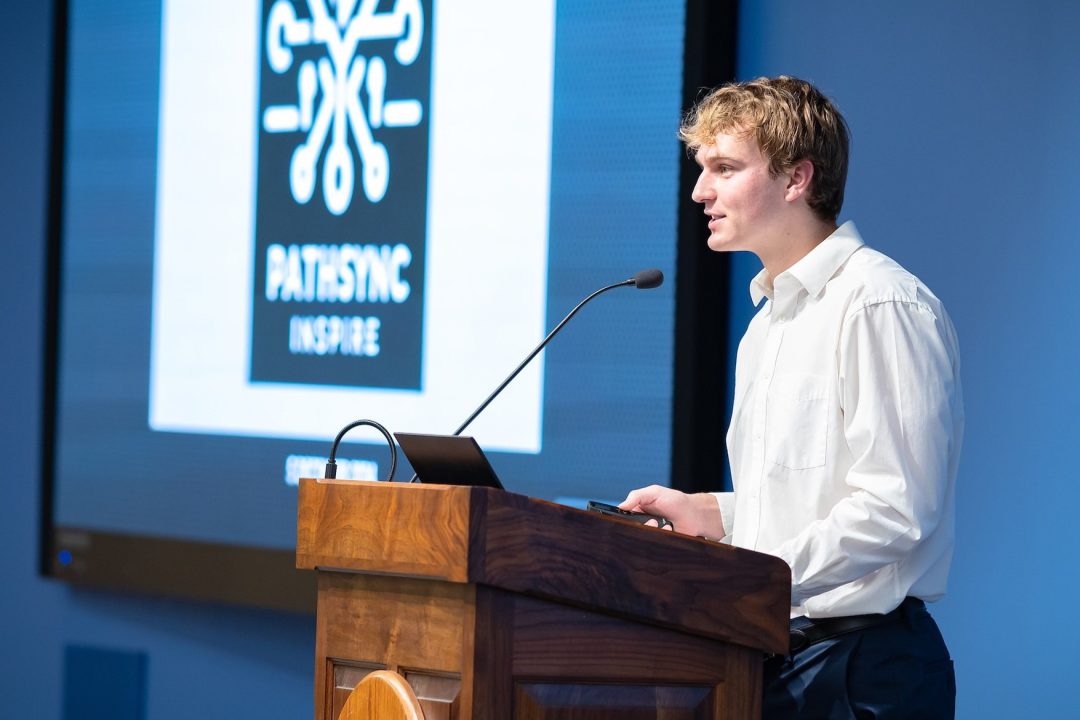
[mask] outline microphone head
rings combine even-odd
[[[634,286],[639,289],[652,289],[662,285],[664,278],[663,274],[659,269],[653,268],[640,271],[635,274],[631,281]]]

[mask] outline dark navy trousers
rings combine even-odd
[[[777,657],[765,662],[763,720],[884,720],[952,719],[955,713],[955,683],[952,660],[936,624],[925,607],[905,608],[884,623],[812,645],[788,657]],[[810,624],[805,618],[792,620],[792,629]]]

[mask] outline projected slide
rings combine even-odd
[[[569,504],[622,497],[632,487],[666,480],[670,471],[679,142],[685,4],[680,0],[627,0],[617,3],[476,0],[69,0],[65,97],[55,398],[55,527],[281,550],[295,546],[297,478],[321,476],[336,431],[354,419],[371,418],[394,432],[451,433],[565,314],[594,289],[657,266],[669,280],[655,291],[613,291],[589,305],[469,428],[510,491]],[[386,479],[390,474],[390,451],[377,431],[359,427],[338,451],[339,479]],[[399,457],[396,479],[412,475],[405,458]]]
[[[396,429],[443,433],[451,431],[545,332],[548,278],[548,241],[555,15],[554,0],[509,4],[494,0],[434,0],[297,0],[229,2],[178,0],[163,5],[149,416],[151,429],[171,432],[322,440],[327,437],[326,407],[351,407]],[[488,449],[535,454],[542,448],[543,366],[540,357],[499,400],[497,415],[482,417],[471,430]]]

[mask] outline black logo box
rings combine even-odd
[[[380,57],[385,67],[385,101],[413,99],[421,104],[421,119],[415,126],[370,128],[373,140],[384,145],[390,168],[385,194],[377,203],[367,199],[363,183],[364,163],[351,127],[345,132],[354,175],[351,202],[342,214],[331,212],[324,197],[324,169],[334,131],[332,124],[318,153],[314,190],[306,204],[295,200],[290,183],[290,164],[296,148],[308,140],[308,132],[268,132],[263,121],[269,107],[300,105],[298,85],[302,63],[309,61],[323,72],[333,68],[326,45],[314,43],[291,48],[292,62],[286,71],[278,74],[270,65],[267,34],[273,1],[264,0],[261,39],[257,161],[252,331],[250,381],[407,389],[419,389],[421,381],[426,252],[432,17],[431,0],[422,0],[423,28],[418,56],[407,66],[398,62],[394,53],[399,38],[361,40],[353,57],[363,57],[367,69]],[[383,258],[390,248],[407,247],[412,259],[400,274],[410,290],[405,302],[369,302],[363,295],[347,303],[299,299],[282,300],[275,282],[271,286],[273,300],[267,299],[268,249],[276,244],[296,256],[304,245],[328,246],[332,252],[349,245],[345,255],[377,251]],[[336,322],[341,318],[352,333],[360,329],[363,341],[320,354],[311,348],[312,332]],[[310,20],[307,4],[291,3],[295,19]],[[363,82],[357,95],[366,115],[370,100]],[[316,117],[325,95],[317,82],[313,106]],[[373,345],[370,330],[377,324],[377,343]],[[332,20],[335,10],[328,8],[327,13]]]

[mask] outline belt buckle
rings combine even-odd
[[[793,655],[809,645],[809,639],[806,633],[801,629],[790,629],[789,648],[789,655]]]

